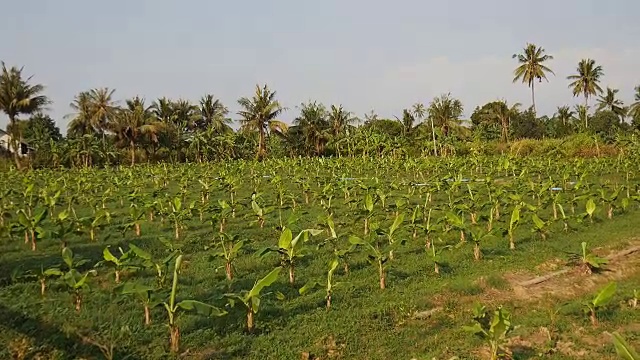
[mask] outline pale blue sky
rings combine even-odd
[[[252,1],[158,0],[4,0],[0,27],[0,59],[11,65],[25,66],[25,72],[47,86],[47,93],[54,102],[48,110],[65,132],[70,102],[78,92],[96,87],[115,87],[117,100],[141,94],[149,102],[158,97],[186,98],[194,101],[207,92],[221,98],[234,114],[238,97],[251,95],[256,83],[266,83],[278,92],[278,97],[289,110],[283,117],[288,122],[296,116],[299,103],[311,99],[329,104],[340,103],[360,116],[373,109],[383,117],[391,117],[417,101],[427,103],[435,96],[447,91],[461,99],[468,116],[476,105],[499,98],[530,104],[530,94],[526,85],[511,85],[514,62],[510,57],[529,41],[545,47],[556,59],[549,64],[558,75],[537,87],[538,112],[551,115],[557,106],[576,103],[567,87],[566,76],[572,73],[581,57],[593,57],[604,66],[604,84],[620,88],[622,100],[631,101],[634,86],[640,84],[640,24],[637,20],[640,4],[638,0],[528,0],[421,0],[334,0],[314,1],[292,0]],[[5,127],[6,118],[0,115],[0,126]],[[533,7],[541,9],[538,13],[529,10]]]

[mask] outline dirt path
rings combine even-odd
[[[621,251],[613,251],[605,249],[597,249],[593,252],[602,257],[606,257],[609,261],[604,271],[592,275],[585,274],[578,268],[566,268],[564,260],[556,259],[549,261],[538,266],[538,270],[545,270],[545,275],[538,277],[531,273],[523,272],[504,275],[511,285],[513,295],[522,300],[534,300],[552,297],[565,299],[578,297],[588,293],[593,293],[603,286],[610,282],[624,279],[640,271],[640,240],[634,239]]]

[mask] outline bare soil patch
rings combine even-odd
[[[593,291],[609,282],[623,279],[640,271],[640,240],[629,241],[629,246],[623,251],[614,251],[602,249],[597,249],[598,255],[608,258],[609,262],[603,271],[596,274],[588,275],[584,274],[580,268],[565,268],[555,267],[556,271],[536,278],[534,274],[523,272],[504,275],[511,285],[515,297],[524,300],[532,300],[550,297],[563,298],[574,298]],[[544,264],[558,264],[564,263],[560,258]],[[546,265],[541,268],[554,268]],[[537,283],[537,279],[542,280]]]

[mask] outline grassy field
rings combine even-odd
[[[617,359],[609,333],[617,331],[638,348],[640,311],[633,306],[634,290],[640,290],[640,252],[612,259],[603,271],[585,274],[580,266],[568,265],[571,253],[580,253],[583,240],[591,253],[603,257],[640,245],[638,226],[640,197],[637,160],[604,159],[553,161],[542,159],[472,158],[439,160],[413,160],[402,163],[385,160],[291,160],[260,163],[241,162],[216,165],[144,166],[122,169],[5,173],[0,181],[5,234],[0,245],[0,358],[33,359],[160,359],[176,357],[191,359],[447,359],[489,359],[487,342],[462,328],[473,323],[473,308],[477,302],[494,311],[500,305],[510,313],[512,329],[502,344],[504,355],[517,359]],[[100,263],[106,246],[117,256],[119,247],[127,252],[131,243],[160,259],[179,252],[183,257],[176,299],[194,299],[227,311],[224,316],[210,316],[179,310],[176,320],[181,335],[179,352],[170,354],[168,316],[163,305],[151,308],[151,324],[145,326],[143,304],[136,296],[117,294],[114,269]],[[246,330],[246,310],[238,303],[230,307],[228,294],[248,290],[261,278],[278,266],[284,266],[277,280],[263,291],[253,333]],[[56,276],[47,277],[44,296],[38,274],[63,262],[61,250],[64,246],[89,262],[78,267],[78,274],[87,274],[88,287],[77,292]],[[300,244],[306,255],[295,259],[295,283],[289,284],[289,265],[277,252],[262,254],[264,248],[278,245],[284,227],[292,230],[294,236],[304,229],[323,230]],[[166,282],[158,285],[155,268],[123,269],[120,283],[148,285],[162,302],[170,296],[174,261],[165,268]],[[211,257],[219,250],[221,221],[226,233],[246,242],[233,263],[233,280],[226,280],[224,259]],[[598,324],[594,327],[582,306],[613,280],[618,286],[611,302],[598,311]],[[43,209],[49,210],[36,229],[37,251],[31,251],[18,215],[21,208],[30,220]],[[381,289],[376,259],[369,261],[366,245],[353,246],[354,236],[373,245],[384,261],[385,289]],[[327,310],[325,284],[330,261],[343,252],[333,278],[331,309]],[[535,286],[521,287],[520,282],[561,269],[570,271]],[[322,284],[301,295],[299,289],[314,280]],[[334,221],[337,238],[332,240],[327,217]],[[597,206],[591,218],[585,211],[590,200]],[[74,306],[77,293],[83,295],[80,311]],[[515,208],[520,209],[520,221],[511,224]],[[59,227],[66,224],[74,231],[60,235]],[[492,221],[491,236],[479,239]],[[474,244],[478,244],[482,257],[474,259]],[[134,222],[140,225],[140,236],[136,236]],[[509,249],[512,234],[516,249]],[[534,216],[545,224],[538,228]],[[174,239],[177,222],[180,238]],[[365,219],[371,231],[365,235]],[[92,227],[96,238],[90,241]]]

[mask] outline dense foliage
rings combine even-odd
[[[34,167],[83,167],[95,165],[134,164],[140,162],[195,162],[274,157],[323,156],[351,157],[374,156],[411,157],[429,155],[467,154],[470,149],[484,148],[487,153],[500,154],[506,150],[505,143],[524,139],[565,139],[574,135],[595,136],[594,142],[611,144],[617,153],[640,129],[640,86],[636,87],[635,102],[626,106],[618,97],[619,89],[601,88],[605,70],[592,59],[580,60],[575,73],[567,77],[572,95],[584,97],[584,105],[560,106],[552,116],[539,116],[535,106],[535,84],[556,75],[548,65],[554,58],[535,44],[527,44],[522,53],[513,55],[519,64],[514,71],[514,82],[522,82],[531,88],[532,104],[529,108],[499,100],[478,106],[470,113],[468,121],[463,118],[466,106],[450,94],[437,95],[428,105],[418,103],[405,109],[399,117],[384,120],[372,111],[360,119],[341,105],[328,106],[311,100],[296,107],[299,114],[290,126],[278,119],[286,109],[269,86],[256,86],[254,96],[238,99],[237,121],[232,120],[227,107],[212,95],[206,94],[196,103],[183,99],[160,98],[152,101],[137,97],[117,102],[114,89],[98,88],[79,93],[70,104],[72,113],[68,115],[67,137],[63,139],[51,119],[41,113],[49,103],[41,84],[34,84],[31,77],[25,77],[21,68],[2,66],[3,71],[0,77],[0,110],[9,117],[9,133],[13,134],[11,147],[16,147],[19,138],[33,149],[30,159],[14,159],[18,168],[23,161]],[[576,155],[589,152],[584,148],[574,148],[569,151]],[[597,96],[597,105],[589,108],[589,99]]]

